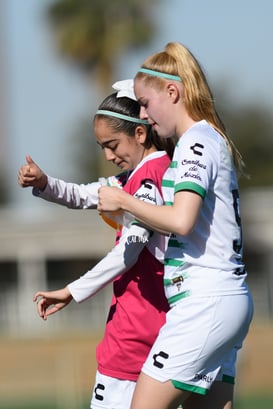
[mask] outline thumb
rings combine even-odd
[[[35,164],[35,163],[31,157],[30,155],[26,155],[26,160],[29,165],[34,164]]]
[[[46,292],[44,292],[39,291],[35,293],[33,297],[33,300],[34,302],[38,300],[37,299],[41,296],[43,297],[45,293]]]

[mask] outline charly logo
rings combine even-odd
[[[197,374],[199,373],[195,374],[195,379],[204,381],[205,382],[209,384],[213,383],[212,382],[212,377],[208,375],[204,374]]]
[[[203,154],[201,150],[204,149],[204,145],[197,143],[195,143],[195,144],[190,147],[190,148],[196,156],[197,155],[202,156]]]
[[[154,361],[153,365],[157,367],[158,368],[162,369],[164,366],[164,364],[158,360],[158,357],[165,359],[168,359],[169,357],[169,355],[163,351],[161,351],[157,354],[154,354],[153,357]]]
[[[103,391],[105,390],[105,386],[102,384],[100,383],[99,382],[94,390],[95,395],[95,399],[100,400],[98,401],[103,401],[104,397],[98,393],[97,392]]]

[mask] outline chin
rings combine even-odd
[[[123,164],[119,166],[120,169],[124,171],[125,171],[129,170],[129,166],[127,164]]]

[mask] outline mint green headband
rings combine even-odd
[[[132,122],[137,123],[144,124],[148,125],[149,123],[148,121],[143,119],[137,118],[132,117],[118,113],[112,111],[106,110],[99,110],[95,113],[98,114],[100,114],[108,116],[114,117]]]
[[[178,76],[169,74],[154,70],[151,69],[141,68],[140,67],[139,72],[141,72],[152,76],[156,76],[159,77],[176,81],[182,81],[180,77]]]

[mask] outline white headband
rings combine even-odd
[[[134,81],[133,79],[127,79],[129,80],[124,80],[116,82],[112,86],[117,92],[117,98],[126,97],[135,101],[136,101],[136,97],[135,96],[133,87]],[[149,124],[148,120],[137,118],[107,110],[99,109],[96,113],[96,114],[105,115],[125,120],[132,122],[137,123],[148,125],[150,125]]]

